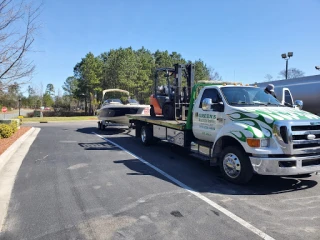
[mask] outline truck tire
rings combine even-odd
[[[146,146],[148,146],[152,144],[153,142],[153,135],[152,128],[151,128],[147,126],[142,126],[141,128],[141,132],[140,134],[141,138],[141,142]]]
[[[150,111],[150,115],[151,117],[155,117],[156,115],[154,109],[154,108],[151,104]]]
[[[174,118],[174,107],[170,104],[166,104],[163,106],[162,113],[163,115],[166,120],[173,120]]]
[[[225,179],[226,179],[231,182],[238,184],[244,184],[250,181],[253,175],[253,169],[249,158],[242,148],[235,146],[230,146],[223,149],[219,163],[220,169]]]

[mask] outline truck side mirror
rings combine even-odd
[[[202,110],[206,111],[211,110],[211,106],[213,105],[212,100],[211,98],[205,98],[204,100],[203,98],[202,105]]]
[[[301,100],[295,100],[295,104],[301,111],[303,107],[303,101]]]

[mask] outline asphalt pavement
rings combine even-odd
[[[103,131],[97,129],[97,122],[85,122],[32,124],[42,128],[20,167],[13,189],[7,217],[0,239],[262,239],[248,224],[267,236],[276,239],[319,239],[320,197],[319,174],[297,178],[287,178],[255,176],[252,182],[245,186],[238,186],[225,181],[217,169],[187,155],[180,149],[171,147],[164,142],[146,148],[134,136],[134,130],[118,127],[109,127]]]

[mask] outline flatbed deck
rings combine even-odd
[[[186,125],[186,121],[176,120],[178,121],[172,120],[166,120],[161,116],[154,117],[143,115],[134,114],[134,115],[127,114],[126,116],[131,120],[136,120],[154,124],[157,125],[163,126],[179,130],[185,130]]]

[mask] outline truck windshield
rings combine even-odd
[[[266,106],[271,105],[275,105],[279,106],[281,105],[279,101],[271,95],[266,93],[263,89],[255,87],[222,87],[221,90],[225,98],[229,105],[264,105]]]

